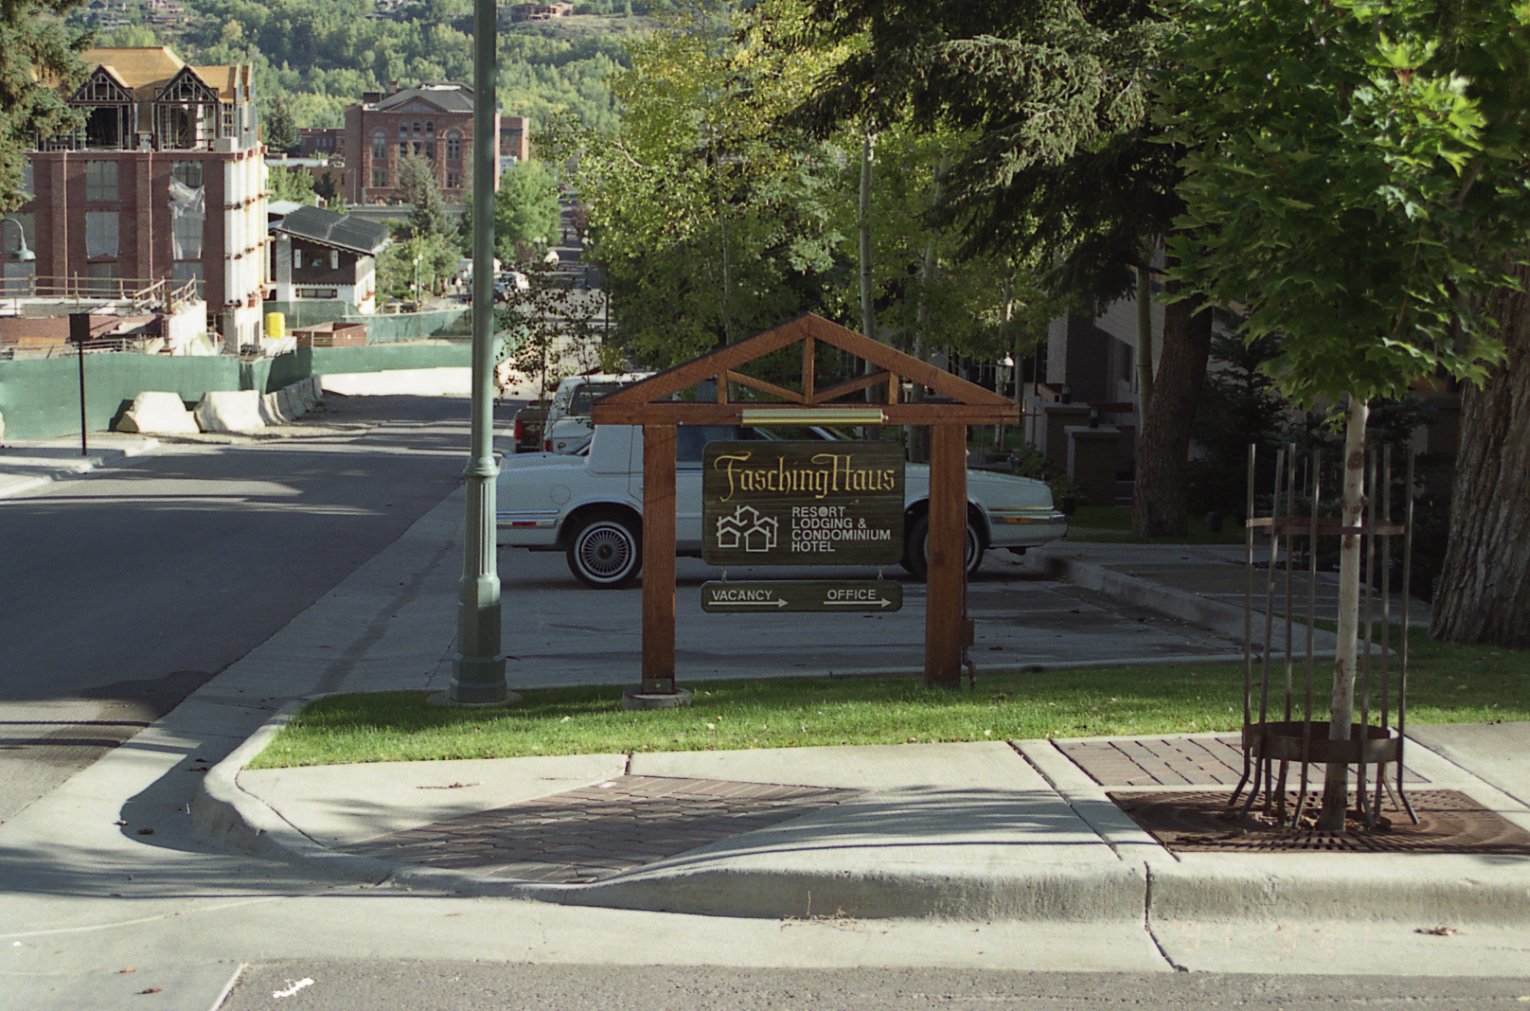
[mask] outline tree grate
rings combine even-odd
[[[1374,827],[1368,827],[1352,813],[1345,833],[1320,833],[1310,827],[1321,802],[1319,793],[1309,793],[1302,825],[1295,829],[1286,826],[1299,795],[1288,791],[1283,815],[1261,803],[1246,812],[1229,791],[1109,792],[1112,801],[1171,852],[1395,852],[1530,856],[1530,832],[1455,790],[1410,791],[1409,799],[1419,822],[1412,824],[1406,812],[1395,806],[1384,807]]]

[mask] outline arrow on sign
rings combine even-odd
[[[771,607],[782,608],[788,606],[788,601],[783,599],[769,600],[746,600],[732,601],[714,597],[707,603],[710,608],[739,607]]]
[[[845,600],[825,601],[824,605],[829,607],[840,606],[845,606],[863,608],[869,606],[876,606],[882,608],[893,606],[894,602],[885,598],[878,598],[874,600]]]

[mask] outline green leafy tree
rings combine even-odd
[[[301,168],[287,168],[277,165],[271,165],[268,170],[268,182],[271,198],[277,200],[284,200],[311,205],[318,203],[313,176]]]
[[[0,20],[0,211],[16,208],[30,196],[22,191],[23,171],[28,152],[35,148],[38,136],[48,137],[64,133],[80,124],[80,115],[65,104],[65,91],[73,89],[83,78],[86,70],[79,56],[86,37],[66,29],[59,16],[75,4],[74,0],[6,0]],[[51,78],[59,83],[40,83]]]
[[[1181,192],[1188,208],[1170,245],[1181,258],[1177,276],[1189,289],[1219,302],[1240,301],[1247,307],[1246,338],[1282,333],[1282,354],[1272,366],[1283,390],[1301,405],[1342,404],[1346,435],[1343,521],[1357,528],[1365,496],[1362,450],[1370,397],[1402,395],[1410,382],[1438,371],[1480,383],[1503,351],[1484,309],[1486,295],[1509,282],[1502,266],[1525,248],[1530,196],[1522,169],[1530,155],[1530,114],[1524,91],[1530,76],[1530,7],[1493,0],[1459,0],[1447,6],[1426,0],[1267,0],[1255,6],[1236,0],[1188,0],[1175,10],[1183,29],[1174,72],[1165,81],[1171,128],[1188,148]],[[1341,537],[1339,627],[1331,703],[1330,738],[1349,739],[1353,708],[1359,601],[1359,536]],[[1339,761],[1328,767],[1319,827],[1330,832],[1344,829],[1348,768]]]
[[[775,125],[775,115],[809,83],[801,60],[794,64],[761,40],[737,37],[731,19],[694,9],[632,45],[633,70],[618,76],[612,86],[622,103],[622,124],[614,133],[587,137],[570,147],[578,151],[577,191],[588,208],[589,257],[600,266],[617,322],[616,339],[638,360],[669,365],[823,304],[837,239],[830,226],[836,168],[833,149]]]
[[[520,259],[516,255],[517,249],[542,247],[559,237],[560,211],[558,187],[553,175],[541,161],[527,161],[516,165],[505,172],[494,200],[496,252],[504,262]]]
[[[959,235],[958,257],[988,255],[1045,272],[1045,283],[1027,286],[1061,302],[1093,308],[1124,293],[1181,206],[1172,186],[1178,177],[1175,152],[1151,122],[1149,85],[1170,26],[1144,4],[1097,0],[995,4],[950,0],[810,0],[798,44],[814,48],[838,45],[845,49],[793,115],[823,133],[852,125],[884,130],[891,124],[958,137],[927,223]],[[1178,301],[1165,314],[1162,354],[1139,438],[1133,524],[1139,534],[1177,534],[1185,529],[1185,474],[1191,424],[1209,353],[1211,317],[1192,301]]]
[[[442,235],[402,236],[385,249],[377,261],[377,287],[383,297],[391,299],[420,298],[432,291],[440,290],[442,280],[454,274],[458,258],[457,246],[451,237]]]

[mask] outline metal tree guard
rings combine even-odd
[[[1414,468],[1413,454],[1408,455],[1404,487],[1404,520],[1392,520],[1392,447],[1367,452],[1366,471],[1368,494],[1362,526],[1345,529],[1341,517],[1321,515],[1322,455],[1316,450],[1303,462],[1293,448],[1276,450],[1270,516],[1255,516],[1257,450],[1249,446],[1247,488],[1243,714],[1243,772],[1228,807],[1236,805],[1248,787],[1241,811],[1248,813],[1263,792],[1265,812],[1290,829],[1298,829],[1309,798],[1310,766],[1342,761],[1357,767],[1355,813],[1368,829],[1378,825],[1382,794],[1388,792],[1414,823],[1419,822],[1403,789]],[[1316,663],[1314,646],[1320,539],[1359,533],[1366,577],[1362,590],[1356,691],[1358,719],[1345,740],[1329,740],[1329,720],[1314,719]],[[1268,548],[1263,611],[1264,632],[1256,671],[1254,646],[1256,539],[1262,535]],[[1401,538],[1402,563],[1400,617],[1403,640],[1394,655],[1391,640],[1393,538]],[[1305,645],[1296,651],[1297,581],[1294,556],[1306,554]],[[1283,594],[1284,663],[1274,670],[1277,593]],[[1288,803],[1287,787],[1291,763],[1299,766],[1295,804]],[[1375,765],[1375,790],[1368,793],[1367,771]],[[1395,765],[1395,784],[1387,778],[1386,765]]]

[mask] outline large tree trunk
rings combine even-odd
[[[1369,407],[1364,398],[1352,395],[1347,409],[1343,489],[1342,522],[1347,531],[1341,535],[1340,564],[1337,610],[1337,639],[1331,701],[1330,740],[1347,741],[1351,738],[1358,645],[1362,536],[1355,532],[1363,521],[1366,501],[1365,472],[1365,432]],[[1323,797],[1317,828],[1325,832],[1344,831],[1348,800],[1348,762],[1341,760],[1327,763]]]
[[[1179,536],[1187,532],[1186,494],[1187,470],[1191,425],[1204,380],[1210,351],[1212,315],[1199,301],[1187,300],[1166,304],[1161,355],[1150,402],[1145,411],[1138,445],[1133,507],[1133,531],[1143,536]]]
[[[1481,389],[1468,385],[1463,394],[1460,441],[1445,562],[1435,602],[1431,632],[1436,638],[1461,642],[1481,642],[1520,648],[1530,646],[1530,538],[1524,535],[1530,527],[1530,293],[1504,292],[1495,298],[1494,312],[1501,324],[1508,357]],[[1530,269],[1519,268],[1521,284],[1530,284]]]

